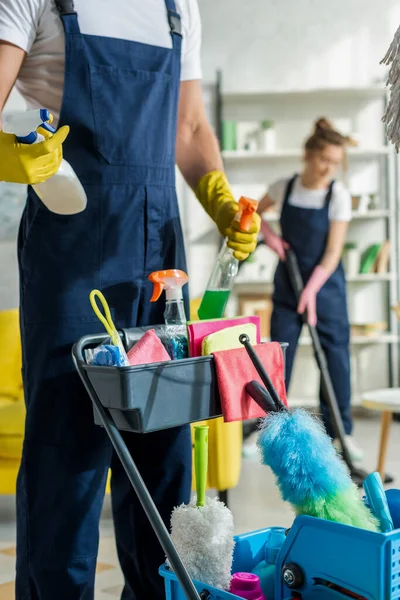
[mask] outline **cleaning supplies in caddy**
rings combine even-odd
[[[144,334],[136,344],[134,344],[127,354],[130,366],[170,361],[171,359],[160,339],[158,337],[154,329],[150,329]]]
[[[64,215],[72,215],[83,211],[87,204],[87,196],[74,170],[66,160],[62,159],[61,164],[56,174],[44,182],[33,185],[34,190],[42,202],[51,212]],[[9,113],[3,117],[3,132],[16,135],[19,142],[23,144],[34,144],[44,141],[45,137],[35,130],[40,127],[52,133],[56,131],[50,124],[54,118],[47,109],[37,109],[16,113]]]
[[[219,254],[207,285],[207,287],[197,314],[201,320],[213,318],[218,318],[223,316],[238,270],[239,261],[234,255],[234,251],[228,247],[226,241]],[[234,216],[234,221],[240,221],[240,228],[246,232],[252,225],[253,215],[257,211],[258,202],[241,196],[239,203],[239,212]]]
[[[189,505],[182,505],[174,509],[171,518],[171,538],[191,578],[219,589],[228,590],[231,582],[231,571],[233,559],[234,541],[234,526],[232,512],[217,498],[210,498],[206,496],[206,490],[208,455],[208,426],[195,426],[195,446],[194,450],[195,460],[196,492]]]
[[[267,600],[275,598],[275,586],[276,564],[276,560],[286,538],[285,529],[283,528],[274,528],[269,531],[267,540],[264,547],[264,560],[257,565],[253,570],[252,573],[258,576],[260,580],[260,587]]]
[[[256,316],[251,316],[247,317],[236,317],[229,319],[224,318],[216,319],[191,321],[187,323],[189,342],[190,356],[194,357],[202,355],[202,344],[205,337],[229,327],[250,323],[254,324],[256,326],[257,336],[257,343],[261,343],[260,326],[260,318]]]
[[[103,325],[110,337],[105,343],[90,351],[86,351],[86,357],[88,363],[100,366],[129,366],[129,361],[120,337],[112,319],[109,306],[103,294],[98,290],[92,290],[89,297],[91,305],[95,314]],[[99,299],[104,311],[104,316],[101,312],[97,304],[97,298]]]
[[[154,290],[150,301],[155,302],[159,299],[164,289],[166,293],[166,301],[164,315],[165,327],[165,342],[169,353],[172,359],[182,359],[188,357],[188,341],[185,309],[184,304],[182,290],[183,286],[188,283],[188,276],[185,272],[175,269],[152,272],[148,278],[154,285]]]
[[[239,597],[248,600],[268,600],[263,593],[260,586],[260,579],[257,575],[250,573],[240,572],[233,574],[231,583],[230,592]],[[274,598],[271,595],[270,599]]]

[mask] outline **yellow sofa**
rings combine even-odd
[[[22,365],[22,357],[19,326],[19,313],[17,309],[0,311],[0,495],[14,495],[16,490],[16,482],[21,459],[24,434],[25,416],[25,409],[21,369]],[[106,491],[109,492],[109,480]]]
[[[17,309],[0,311],[0,494],[15,494],[16,479],[21,457],[24,430],[25,410],[23,394],[21,369],[22,363],[19,329],[19,314]]]

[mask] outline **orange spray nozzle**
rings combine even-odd
[[[176,269],[170,269],[151,273],[148,278],[154,285],[153,295],[150,300],[152,302],[156,302],[160,297],[164,289],[167,291],[167,299],[180,299],[182,296],[181,289],[188,281],[188,275],[183,271]]]
[[[238,213],[240,222],[240,227],[243,231],[247,231],[250,229],[253,219],[253,215],[256,211],[259,203],[255,200],[242,196],[241,196],[238,203],[240,208]]]

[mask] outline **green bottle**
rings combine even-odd
[[[235,258],[233,250],[227,246],[226,241],[218,256],[206,288],[198,313],[200,320],[223,318],[226,307],[238,270],[239,261]],[[240,208],[234,219],[236,221],[240,221],[240,228],[244,231],[248,231],[252,225],[253,215],[257,208],[258,202],[241,196],[239,203]]]

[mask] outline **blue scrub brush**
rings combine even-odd
[[[264,464],[270,466],[275,475],[283,499],[292,505],[297,515],[307,515],[346,524],[373,531],[379,531],[379,523],[362,501],[356,486],[352,481],[346,466],[339,456],[321,423],[314,417],[304,410],[296,410],[291,414],[280,399],[266,371],[246,336],[241,336],[240,341],[244,345],[266,388],[264,397],[258,383],[253,381],[246,389],[259,404],[263,402],[266,412],[271,411],[263,421],[257,443]]]

